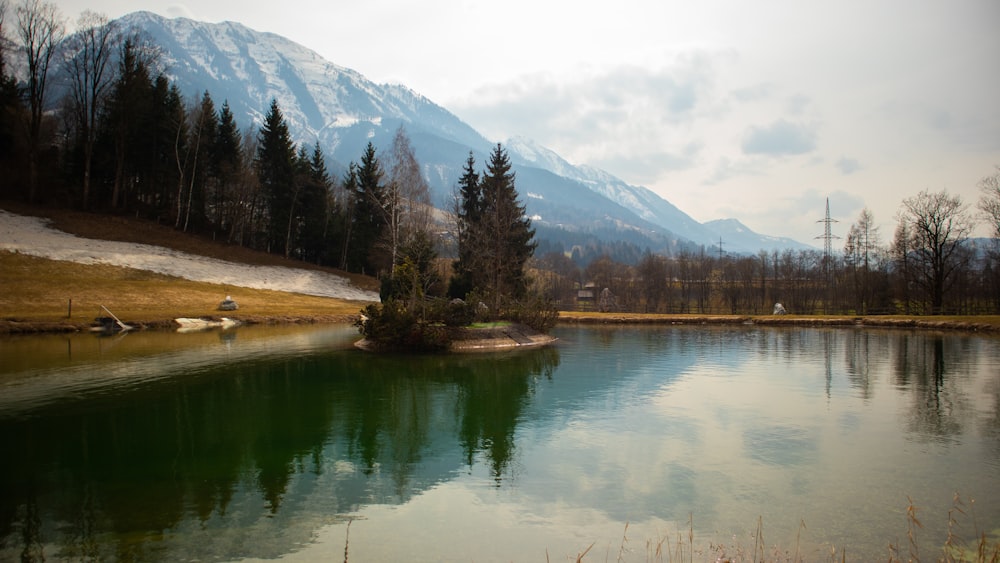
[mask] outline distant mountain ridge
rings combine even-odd
[[[736,219],[730,218],[706,222],[703,226],[718,234],[723,251],[731,251],[739,253],[755,252],[752,249],[765,249],[816,250],[807,244],[800,243],[789,238],[763,235],[754,232]]]
[[[272,99],[277,100],[296,143],[319,143],[336,178],[340,176],[350,161],[357,160],[369,140],[380,150],[389,146],[398,126],[404,125],[432,191],[432,202],[441,209],[451,209],[458,178],[470,150],[482,168],[494,144],[449,111],[403,85],[375,84],[358,72],[331,63],[313,51],[277,34],[255,31],[233,21],[214,24],[182,18],[168,19],[149,12],[134,12],[119,19],[121,27],[141,29],[162,47],[166,73],[190,100],[207,90],[219,106],[226,100],[241,127],[259,127]],[[719,233],[711,224],[701,224],[646,187],[632,186],[606,172],[586,166],[574,166],[554,152],[524,137],[515,137],[504,143],[517,173],[517,188],[542,238],[550,234],[568,244],[594,238],[624,240],[641,248],[671,254],[680,248],[717,245],[721,235],[728,251],[756,253],[755,242],[768,243],[767,250],[807,247],[786,238],[746,235],[727,243],[731,233]]]

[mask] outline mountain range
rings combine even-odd
[[[295,142],[310,145],[318,141],[326,156],[329,170],[338,178],[349,162],[358,160],[369,140],[378,148],[389,147],[397,128],[404,126],[431,190],[432,202],[441,209],[452,209],[458,176],[471,150],[481,169],[495,144],[449,111],[403,85],[374,83],[355,71],[329,62],[313,51],[277,34],[255,31],[235,22],[207,23],[182,18],[168,19],[149,12],[134,12],[117,20],[122,29],[141,29],[162,49],[161,58],[165,74],[193,101],[207,90],[218,104],[226,100],[241,127],[259,128],[272,99],[277,100]],[[722,245],[725,251],[733,253],[813,248],[790,239],[758,235],[734,219],[700,223],[648,188],[631,185],[605,171],[570,163],[554,152],[524,137],[515,137],[503,143],[514,165],[516,185],[540,240],[548,240],[565,249],[588,244],[625,242],[658,253],[673,254],[679,250]]]

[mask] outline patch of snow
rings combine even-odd
[[[45,258],[85,264],[107,264],[145,270],[195,281],[257,289],[263,289],[350,300],[379,301],[379,294],[354,287],[345,277],[321,271],[271,266],[254,266],[194,255],[156,246],[122,242],[81,238],[49,227],[47,219],[12,214],[0,208],[0,249]]]

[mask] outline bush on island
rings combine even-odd
[[[525,301],[505,301],[499,310],[491,310],[476,295],[470,294],[469,300],[424,299],[415,301],[390,299],[381,304],[370,304],[363,309],[355,324],[371,349],[385,351],[430,352],[445,350],[449,348],[459,329],[469,326],[475,322],[508,321],[525,325],[538,332],[548,332],[554,325],[559,313],[552,303],[539,297],[531,298]]]

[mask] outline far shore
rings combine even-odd
[[[631,313],[569,312],[560,312],[558,323],[565,325],[579,324],[616,326],[631,325],[681,325],[692,326],[747,325],[773,327],[837,327],[925,329],[990,334],[1000,334],[1000,316],[909,316],[791,315],[718,315],[683,314],[676,315]],[[358,315],[338,314],[241,315],[237,314],[204,315],[204,318],[219,320],[224,317],[236,320],[242,325],[337,324],[353,324]],[[91,330],[92,321],[64,320],[1,319],[0,324],[0,335],[86,332]],[[122,321],[138,330],[173,330],[180,327],[172,318],[123,318]]]
[[[1000,315],[968,316],[925,316],[907,315],[865,316],[845,315],[710,315],[688,314],[677,315],[632,313],[561,312],[558,321],[564,323],[619,325],[636,324],[671,325],[748,325],[782,327],[845,327],[878,328],[914,328],[1000,334]]]

